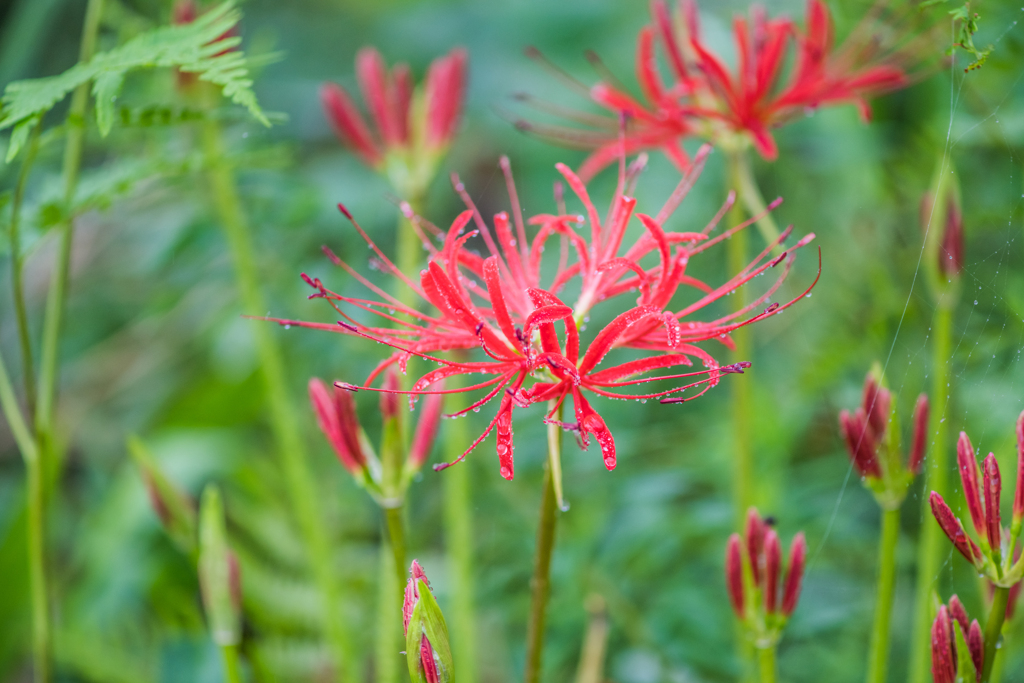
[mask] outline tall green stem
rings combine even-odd
[[[36,381],[30,330],[24,294],[23,279],[23,259],[20,242],[20,230],[21,210],[28,178],[39,147],[39,137],[41,126],[37,125],[33,130],[22,161],[12,200],[12,209],[9,235],[12,287],[12,294],[22,359],[23,378],[25,393],[25,401],[31,415],[36,405]]]
[[[406,560],[406,544],[404,524],[402,513],[402,506],[400,505],[384,508],[386,522],[388,530],[389,544],[392,551],[395,563],[395,572],[399,591],[404,591],[407,567]]]
[[[989,614],[984,631],[984,664],[980,683],[988,683],[992,672],[995,659],[999,651],[999,641],[1001,637],[1003,624],[1005,619],[1010,588],[996,587],[994,592]]]
[[[272,428],[294,514],[304,540],[314,578],[323,596],[323,615],[325,630],[336,661],[338,681],[345,681],[354,676],[355,658],[339,607],[341,588],[331,556],[330,545],[318,505],[320,497],[309,469],[308,460],[290,398],[280,349],[267,323],[255,323],[252,328],[258,351]],[[232,170],[226,158],[219,123],[212,119],[205,122],[202,129],[202,142],[207,165],[212,199],[229,244],[235,267],[238,286],[245,312],[251,315],[264,315],[267,310],[258,284],[259,280],[249,226],[237,190]]]
[[[758,663],[760,675],[760,683],[775,683],[776,679],[776,650],[774,646],[763,648],[758,648]]]
[[[732,465],[734,509],[737,525],[742,526],[746,511],[753,501],[751,477],[751,434],[750,423],[751,387],[746,377],[739,377],[737,381],[730,382],[731,399],[732,432],[734,437]],[[747,231],[740,231],[727,240],[728,272],[739,273],[746,265]],[[731,334],[735,347],[732,361],[750,361],[750,340],[747,327],[740,327]],[[740,169],[746,165],[744,154],[730,155],[730,184],[737,185],[742,174]],[[742,223],[745,217],[742,202],[737,201],[730,210],[728,217],[729,227]],[[734,310],[741,310],[745,304],[744,290],[740,288],[732,294]]]
[[[559,424],[548,424],[549,459],[545,464],[533,575],[531,581],[531,607],[527,632],[527,645],[524,683],[539,683],[541,670],[547,607],[550,590],[550,567],[556,531],[558,508],[554,485],[553,463],[560,460],[561,450],[562,428]],[[561,405],[555,417],[556,422],[561,422]]]
[[[36,429],[43,435],[51,435],[56,389],[58,346],[66,297],[74,230],[73,203],[79,176],[85,132],[85,118],[89,97],[90,83],[84,83],[75,89],[69,109],[63,162],[64,218],[55,229],[59,241],[57,261],[52,273],[45,312],[39,380],[39,395],[36,410]],[[104,0],[89,0],[84,23],[79,58],[80,63],[88,62],[94,55]]]
[[[774,243],[779,237],[779,230],[767,207],[753,174],[749,155],[745,151],[732,153],[731,158],[733,187],[737,191],[739,203],[745,208],[751,217],[760,216],[756,224],[766,244]]]
[[[867,683],[883,683],[886,679],[890,635],[890,626],[895,584],[895,555],[899,532],[899,508],[883,510],[881,536],[879,541],[877,594],[876,601],[874,627],[872,634],[867,679]]]
[[[47,683],[52,677],[51,665],[52,635],[46,560],[46,524],[45,513],[47,480],[56,473],[56,458],[53,454],[53,416],[56,390],[58,350],[62,319],[66,298],[74,229],[73,203],[79,175],[85,130],[85,117],[89,96],[89,83],[83,83],[73,92],[67,122],[67,130],[63,162],[64,218],[55,230],[59,240],[57,260],[53,268],[44,317],[39,383],[35,406],[35,423],[36,435],[31,457],[23,450],[27,465],[28,507],[28,558],[32,600],[34,680],[38,683]],[[82,32],[79,61],[87,63],[94,55],[104,0],[89,0]],[[18,323],[27,332],[28,323]]]
[[[224,666],[226,683],[243,683],[240,666],[238,646],[236,645],[221,646],[222,659]]]
[[[751,424],[751,386],[747,375],[729,383],[733,443],[732,488],[735,523],[739,529],[743,527],[746,511],[753,504]],[[727,240],[727,264],[729,273],[739,273],[746,265],[747,231],[743,229]],[[743,633],[742,627],[737,624],[736,639],[737,654],[741,667],[741,681],[748,683],[754,678],[754,655],[752,646]],[[732,362],[749,361],[751,347],[748,327],[740,327],[731,334],[735,347],[732,357]],[[729,154],[729,185],[739,191],[745,168],[749,171],[745,154],[741,152]],[[728,215],[728,228],[741,223],[746,219],[742,199],[734,204]],[[743,288],[739,288],[732,294],[734,311],[742,309],[745,304],[745,293]]]
[[[377,683],[398,683],[400,675],[400,662],[399,653],[403,648],[403,642],[400,637],[401,602],[396,599],[402,587],[402,581],[396,584],[394,555],[389,544],[381,544],[379,549],[380,561],[379,569],[377,631],[376,636],[375,669]]]
[[[947,441],[948,410],[950,389],[948,385],[953,304],[942,299],[934,312],[932,326],[932,382],[929,432],[934,436],[926,461],[925,493],[922,497],[922,525],[917,558],[917,580],[913,631],[910,656],[910,683],[927,683],[929,675],[931,612],[931,596],[935,579],[947,550],[947,542],[938,524],[933,520],[927,493],[932,490],[948,497],[947,486],[949,467]]]
[[[468,460],[455,467],[448,468],[441,476],[444,495],[444,533],[449,567],[452,577],[452,602],[451,617],[453,658],[460,683],[477,683],[476,652],[476,624],[474,602],[472,511],[470,477],[472,460]],[[465,420],[457,419],[445,422],[445,453],[450,454],[461,453],[469,442]],[[454,413],[466,406],[463,394],[450,394],[447,400],[447,413]],[[459,377],[449,378],[449,387],[455,387]]]

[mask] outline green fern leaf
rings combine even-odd
[[[237,104],[247,108],[255,119],[268,126],[269,121],[257,103],[244,56],[234,49],[241,42],[237,36],[222,37],[239,22],[241,14],[234,6],[234,0],[229,0],[191,23],[153,29],[112,50],[95,55],[89,62],[78,64],[60,75],[46,78],[13,82],[6,87],[2,98],[3,116],[0,120],[0,130],[14,126],[7,154],[8,161],[14,158],[40,117],[80,85],[91,82],[96,104],[96,118],[101,134],[108,134],[114,122],[115,100],[129,72],[142,68],[176,67],[222,87],[224,95]]]

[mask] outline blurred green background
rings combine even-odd
[[[996,451],[1009,489],[1014,461],[1013,422],[1024,405],[1024,284],[1021,205],[1024,189],[1024,29],[1015,3],[983,2],[979,45],[996,44],[985,67],[965,75],[959,67],[922,72],[912,88],[874,101],[875,122],[864,126],[852,107],[822,110],[779,131],[780,161],[754,166],[765,197],[784,196],[775,219],[819,236],[824,272],[812,298],[754,327],[754,368],[683,406],[595,401],[619,443],[619,468],[609,474],[596,451],[582,452],[568,440],[563,461],[569,511],[562,515],[554,561],[545,680],[573,677],[586,622],[585,597],[598,592],[608,601],[611,625],[607,677],[622,683],[674,683],[735,680],[733,628],[722,571],[725,540],[733,529],[727,384],[752,382],[758,506],[776,517],[783,540],[804,529],[811,547],[804,593],[780,649],[780,674],[784,681],[857,681],[863,677],[873,605],[878,509],[849,466],[835,423],[838,409],[854,407],[869,364],[882,360],[907,424],[915,395],[928,387],[932,304],[919,269],[922,235],[917,207],[945,150],[962,182],[967,248],[950,368],[951,432],[967,429],[980,452]],[[59,681],[220,681],[220,660],[205,631],[194,570],[163,534],[124,445],[128,433],[143,436],[169,475],[195,496],[209,480],[222,483],[244,578],[250,637],[276,680],[316,680],[323,668],[315,603],[269,435],[251,328],[261,323],[241,318],[230,257],[193,158],[194,129],[183,125],[123,127],[104,140],[89,135],[83,180],[102,204],[78,221],[60,387],[59,419],[69,456],[51,510],[50,549],[57,604]],[[466,119],[444,168],[459,172],[485,215],[507,207],[497,156],[509,154],[527,213],[551,210],[555,161],[578,165],[584,153],[557,149],[514,130],[507,112],[526,113],[511,96],[522,91],[586,109],[522,52],[529,44],[587,83],[597,79],[582,54],[592,48],[628,84],[632,79],[635,34],[648,20],[646,2],[603,0],[408,1],[248,0],[241,30],[247,52],[280,55],[255,75],[262,107],[287,116],[268,130],[238,114],[228,128],[229,147],[253,224],[270,315],[333,321],[297,275],[306,271],[340,292],[359,288],[319,253],[325,243],[371,276],[364,244],[333,208],[342,200],[387,251],[393,250],[396,212],[390,189],[337,143],[322,114],[316,90],[329,78],[354,88],[353,57],[359,46],[376,45],[389,61],[406,60],[420,77],[431,58],[459,44],[470,50],[470,79]],[[540,407],[516,413],[517,477],[501,480],[491,439],[471,455],[481,680],[502,683],[521,677],[534,535],[545,445]],[[369,677],[380,536],[379,511],[336,462],[306,407],[305,384],[310,376],[359,382],[382,355],[379,346],[317,331],[274,328],[286,351],[291,397],[300,406],[341,578],[351,597],[345,605]],[[28,681],[29,616],[24,543],[24,467],[5,425],[0,432],[0,679]],[[80,0],[14,0],[0,4],[0,83],[58,73],[74,63],[84,6]],[[55,201],[61,144],[46,146],[30,186],[27,285],[32,323],[39,324],[54,249],[46,234],[48,202]],[[410,491],[411,556],[421,559],[443,608],[450,593],[441,528],[441,477],[428,469]],[[922,492],[919,481],[903,509],[891,680],[903,680]],[[108,0],[103,46],[170,17],[169,3],[152,0]],[[724,198],[724,158],[716,155],[670,225],[702,227]],[[131,78],[122,102],[180,106],[169,71]],[[656,212],[679,176],[657,153],[638,185],[639,207]],[[951,551],[936,582],[945,598],[954,585],[972,613],[981,613],[981,595],[967,565]],[[700,3],[710,43],[731,56],[728,19],[744,2]],[[442,172],[429,197],[427,217],[446,226],[461,205]],[[3,262],[0,344],[16,358],[7,261]],[[864,2],[831,1],[840,37],[864,11]],[[784,291],[792,295],[809,284],[817,264],[806,250]],[[725,280],[724,249],[694,265],[714,283]],[[380,423],[375,398],[362,393],[358,409],[371,435]],[[610,196],[614,179],[604,173],[590,190],[600,208]],[[802,2],[770,2],[768,11],[802,17]],[[1004,681],[1024,681],[1019,648]],[[487,408],[469,418],[474,435],[490,417]],[[17,166],[0,167],[4,190],[13,184]]]

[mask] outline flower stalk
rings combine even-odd
[[[554,482],[554,463],[560,461],[563,428],[558,424],[549,422],[547,431],[548,437],[548,459],[545,463],[533,574],[531,580],[531,605],[528,623],[526,661],[524,675],[524,683],[539,683],[541,673],[547,605],[550,591],[550,568],[558,517],[558,505]],[[561,421],[560,405],[556,410],[556,420]]]
[[[305,545],[314,579],[324,598],[324,628],[335,660],[337,680],[347,680],[356,658],[338,606],[343,593],[331,557],[330,545],[317,502],[320,498],[313,479],[295,415],[290,402],[281,350],[265,325],[255,325],[252,331],[256,341],[272,430],[292,507]],[[235,267],[237,283],[244,310],[248,315],[262,315],[266,309],[261,291],[249,224],[240,200],[232,169],[227,159],[219,123],[211,118],[204,122],[201,133],[214,207],[228,241]]]
[[[984,664],[980,683],[989,683],[996,657],[997,650],[1002,634],[1002,630],[1006,615],[1006,610],[1010,591],[1009,587],[997,586],[994,591],[988,619],[984,631]]]
[[[867,679],[868,683],[885,683],[888,667],[888,657],[890,645],[890,628],[895,588],[896,558],[895,556],[899,533],[900,514],[898,509],[882,510],[882,527],[879,542],[877,592],[874,623],[870,648]]]

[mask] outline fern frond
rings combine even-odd
[[[41,116],[80,85],[91,82],[96,106],[96,120],[102,135],[109,133],[114,120],[114,103],[129,72],[142,68],[176,67],[222,87],[224,95],[245,108],[264,125],[271,125],[256,101],[244,54],[234,49],[241,42],[237,36],[223,36],[240,21],[241,14],[234,6],[234,0],[230,0],[200,16],[193,23],[157,28],[137,36],[120,47],[97,54],[88,63],[80,63],[59,75],[46,78],[12,82],[6,87],[1,101],[3,106],[0,130],[14,127],[7,153],[8,162],[15,157]]]

